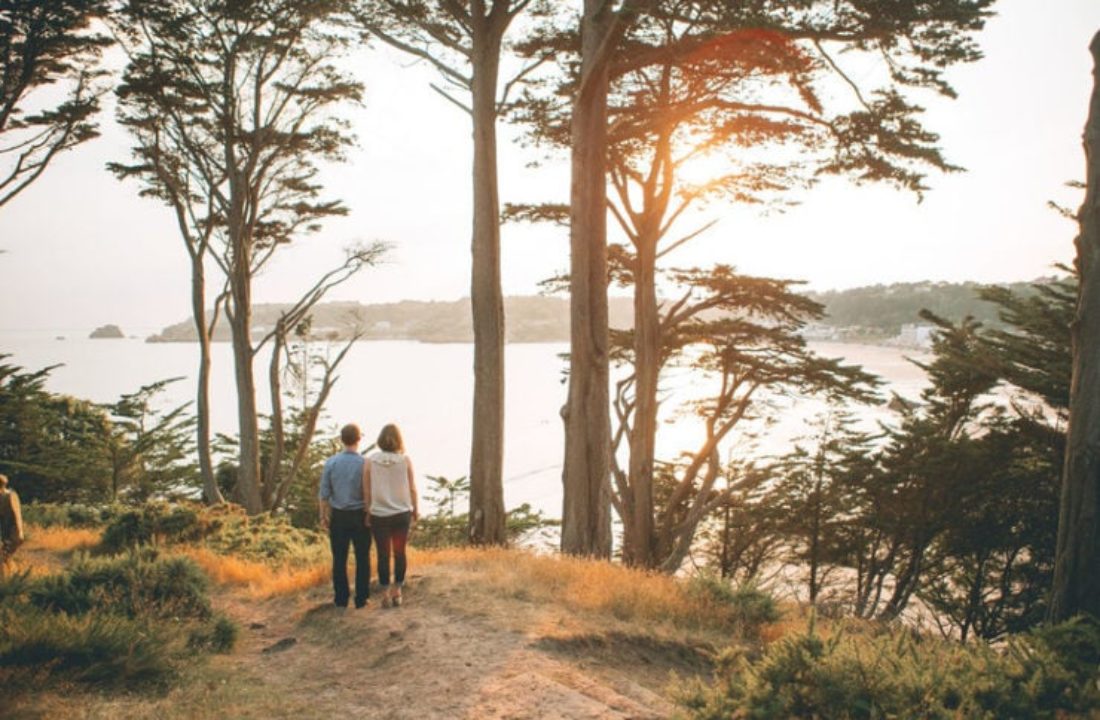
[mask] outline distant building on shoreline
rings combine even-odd
[[[899,334],[886,343],[892,346],[911,348],[928,349],[932,347],[933,340],[937,327],[933,325],[921,324],[903,324],[901,328]]]

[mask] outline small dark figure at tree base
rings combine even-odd
[[[13,490],[9,489],[7,476],[0,474],[0,576],[7,576],[12,557],[17,549],[21,546],[24,540],[24,533],[20,502],[18,494]]]

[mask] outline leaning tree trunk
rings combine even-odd
[[[1096,156],[1100,148],[1100,35],[1098,31],[1090,46],[1094,63],[1094,84],[1084,136],[1087,174],[1087,189],[1084,203],[1079,212],[1080,231],[1076,241],[1079,282],[1078,304],[1072,328],[1073,346],[1073,370],[1070,399],[1070,413],[1063,479],[1054,580],[1050,606],[1050,619],[1057,622],[1085,612],[1100,617],[1100,157]]]
[[[604,44],[615,22],[614,14],[605,0],[585,0],[582,27],[581,85],[574,103],[571,130],[572,171],[570,221],[571,268],[570,273],[571,340],[568,402],[563,410],[565,432],[563,475],[562,552],[608,558],[611,550],[610,509],[610,474],[609,343],[607,290],[608,278],[606,227],[606,166],[608,67]]]
[[[199,342],[200,356],[197,385],[196,410],[196,446],[203,487],[204,498],[207,504],[214,505],[225,503],[216,481],[212,462],[209,390],[211,369],[211,341],[210,330],[206,321],[205,296],[205,277],[201,257],[192,259],[192,312]]]
[[[471,299],[474,336],[474,385],[470,483],[469,540],[477,544],[504,544],[506,540],[503,488],[504,394],[504,319],[500,253],[500,224],[496,148],[496,94],[503,27],[498,28],[497,15],[486,17],[481,3],[475,3],[472,32],[472,111],[474,155],[473,162],[473,209]]]

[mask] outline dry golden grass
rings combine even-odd
[[[27,537],[26,550],[43,550],[60,553],[91,548],[99,543],[101,538],[101,532],[97,530],[84,528],[46,527],[28,526],[26,533]]]
[[[410,567],[437,565],[461,566],[476,583],[494,592],[522,599],[555,603],[574,610],[610,615],[619,620],[643,624],[669,624],[685,628],[722,629],[728,626],[728,615],[707,598],[689,592],[684,582],[664,574],[635,570],[611,563],[554,555],[540,555],[520,550],[455,548],[436,550],[420,550],[410,557]]]
[[[287,565],[276,567],[263,563],[214,553],[206,548],[181,548],[180,553],[192,559],[218,584],[245,587],[249,596],[255,599],[263,599],[297,593],[328,582],[328,571],[325,565],[314,565],[302,567]]]
[[[30,578],[42,577],[54,574],[61,569],[60,563],[56,565],[40,562],[39,558],[29,557],[25,554],[18,554],[9,561],[7,566],[4,571],[11,574],[20,574],[27,573]]]

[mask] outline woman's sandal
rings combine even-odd
[[[392,607],[396,608],[402,606],[402,597],[399,593],[398,595],[393,596],[390,600]]]

